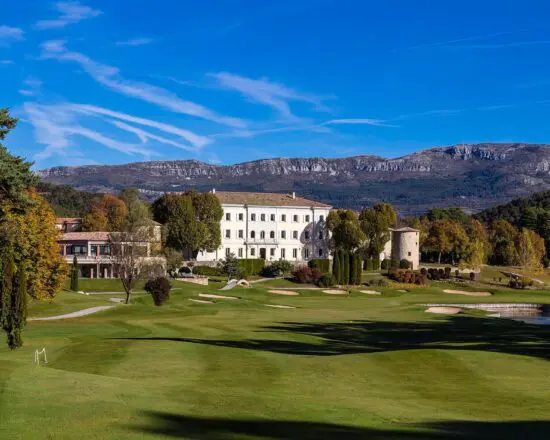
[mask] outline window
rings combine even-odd
[[[270,220],[273,221],[275,221],[276,217],[275,219],[275,214],[271,214],[270,216]]]
[[[298,215],[294,215],[293,218],[293,222],[298,222]]]
[[[243,248],[239,248],[238,251],[238,257],[241,258],[243,257]]]
[[[271,248],[270,251],[270,256],[273,257],[275,256],[275,248]]]
[[[310,217],[311,216],[307,215],[305,217],[305,222],[309,223],[310,221]]]
[[[256,221],[256,214],[251,214],[250,219],[252,221]]]
[[[250,255],[254,257],[255,255],[255,248],[251,248],[250,251]]]
[[[322,222],[324,221],[324,215],[320,215],[319,217],[319,221]]]
[[[309,254],[310,256],[309,250],[310,249],[306,248],[304,250],[304,257],[305,259],[309,259]]]
[[[321,257],[323,256],[323,249],[319,249],[318,252],[318,256]]]
[[[98,245],[91,245],[90,248],[90,252],[92,256],[96,256],[98,255],[97,251],[98,253]]]
[[[304,236],[305,240],[309,240],[310,236],[310,232],[309,231],[305,231],[304,234]]]
[[[284,214],[281,215],[281,220],[282,222],[286,222],[286,215]]]
[[[318,235],[319,239],[322,240],[323,238],[323,233],[321,230]]]
[[[244,232],[243,230],[239,230],[238,233],[238,238],[241,238],[241,240],[244,236]]]
[[[293,239],[298,239],[298,231],[293,231]]]
[[[411,256],[412,255],[411,252],[408,252],[408,256]]]
[[[298,249],[294,248],[293,251],[293,259],[297,259],[298,255]]]
[[[285,259],[286,257],[286,249],[282,248],[281,251],[281,259]]]
[[[229,257],[231,253],[231,249],[230,248],[226,248],[225,253],[226,257]]]
[[[228,228],[225,232],[225,238],[227,238],[227,239],[231,238],[231,232]]]
[[[275,238],[275,231],[270,231],[270,238],[273,239]]]
[[[250,237],[251,239],[255,239],[255,231],[250,231]]]
[[[243,221],[244,217],[243,213],[239,213],[238,215],[238,219],[239,221]]]
[[[261,231],[260,234],[260,239],[265,239],[265,231]]]
[[[73,245],[69,248],[70,250],[70,254],[75,255],[87,255],[87,247],[84,245]]]
[[[266,218],[265,214],[261,214],[260,218],[262,220],[260,221],[265,221],[266,219]]]
[[[231,215],[230,213],[226,213],[225,215],[225,219],[226,221],[230,221],[231,219]]]
[[[107,245],[100,245],[100,254],[103,255],[111,255],[111,249],[110,245],[106,244]]]
[[[286,231],[282,230],[284,231],[281,231],[281,237],[282,239],[286,239]]]

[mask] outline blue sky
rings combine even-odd
[[[415,0],[290,0],[266,1],[238,0],[74,1],[21,0],[4,5],[0,19],[0,106],[9,106],[22,122],[6,143],[10,150],[35,162],[35,168],[63,165],[121,163],[148,160],[194,159],[225,164],[271,157],[378,155],[392,158],[425,148],[457,143],[493,141],[550,142],[550,33],[546,19],[550,14],[550,2],[526,0]]]

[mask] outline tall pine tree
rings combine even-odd
[[[14,287],[12,291],[13,328],[13,336],[12,349],[20,347],[23,345],[22,332],[23,328],[26,324],[27,312],[27,279],[25,270],[22,263],[18,270],[17,283],[14,283]]]
[[[0,297],[0,325],[6,334],[9,348],[14,348],[13,345],[13,282],[15,271],[15,265],[13,255],[13,249],[9,245],[4,252],[2,260],[2,278]]]

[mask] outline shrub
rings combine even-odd
[[[457,268],[455,271],[455,277],[458,278],[460,277],[460,272]]]
[[[366,270],[368,271],[372,271],[373,269],[373,261],[372,259],[368,259],[366,262]]]
[[[445,278],[447,279],[451,277],[451,268],[449,267],[445,267],[444,270]]]
[[[192,269],[186,266],[185,266],[183,267],[182,267],[178,270],[179,274],[190,274]]]
[[[319,270],[324,273],[325,273],[329,272],[330,268],[330,263],[329,259],[314,259],[310,261],[309,260],[308,266],[313,269],[314,268]]]
[[[274,262],[268,266],[264,267],[261,273],[265,277],[279,277],[284,276],[291,273],[293,267],[291,263],[285,260],[279,260]]]
[[[422,275],[427,275],[428,272],[426,268],[422,268],[421,267],[420,272]]]
[[[534,285],[534,281],[532,279],[525,277],[523,277],[522,280],[522,288],[530,287]]]
[[[240,259],[238,263],[240,268],[250,275],[259,275],[263,270],[265,266],[265,259]]]
[[[390,269],[391,265],[391,261],[388,259],[384,259],[381,263],[381,268],[382,270],[386,270]]]
[[[393,260],[393,258],[390,263],[390,268],[395,269],[399,268],[399,262],[397,260]]]
[[[404,259],[402,259],[399,263],[399,268],[401,269],[405,269],[405,270],[410,268],[410,262],[408,260]]]
[[[331,287],[337,284],[334,276],[330,273],[324,273],[319,279],[316,284],[320,287],[322,287],[326,288]]]
[[[223,275],[219,269],[215,267],[205,266],[196,266],[193,268],[193,272],[195,275],[208,276],[219,276]]]
[[[471,281],[475,281],[476,279],[476,273],[474,272],[470,272],[469,277]]]
[[[380,287],[387,287],[389,285],[388,281],[382,278],[377,281],[377,285]]]
[[[293,279],[295,282],[305,284],[313,283],[317,283],[323,275],[318,269],[307,267],[309,266],[301,266],[292,273]]]
[[[165,301],[169,299],[169,294],[172,286],[169,281],[166,277],[158,277],[147,281],[144,287],[145,291],[151,294],[153,298],[154,302],[156,306],[161,306]]]
[[[548,257],[544,257],[543,262],[545,268],[546,268],[550,267],[550,259]]]

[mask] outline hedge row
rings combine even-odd
[[[314,268],[320,270],[321,272],[325,273],[329,272],[330,268],[330,263],[329,259],[314,259],[310,261],[309,261],[308,265],[310,268]]]
[[[265,266],[265,259],[239,259],[239,266],[243,271],[249,275],[259,275],[263,270]]]

